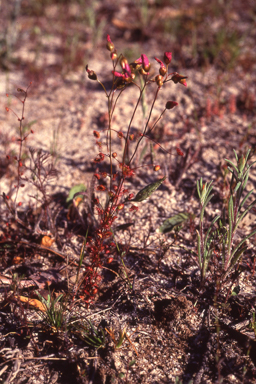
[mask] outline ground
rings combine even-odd
[[[88,2],[84,8],[82,2],[38,2],[31,0],[15,4],[1,5],[1,44],[0,174],[1,178],[0,261],[0,381],[8,383],[144,383],[256,383],[255,268],[255,235],[249,239],[243,256],[225,279],[221,280],[219,248],[215,237],[216,248],[210,262],[205,282],[201,283],[197,252],[197,231],[199,227],[199,202],[196,184],[201,177],[204,183],[213,182],[213,196],[206,209],[206,230],[215,216],[226,208],[230,190],[226,159],[235,162],[234,149],[240,156],[250,149],[249,165],[255,161],[256,132],[255,127],[256,58],[254,52],[255,30],[255,6],[248,4],[242,8],[239,1],[209,5],[206,1],[180,2],[145,2],[121,1],[118,7],[112,1]],[[98,291],[88,306],[82,289],[85,271],[91,261],[87,252],[79,267],[81,252],[90,216],[86,197],[76,210],[66,202],[72,186],[83,184],[90,190],[93,174],[106,169],[93,161],[99,152],[92,131],[106,132],[107,101],[100,84],[89,79],[85,70],[86,63],[110,91],[112,65],[106,46],[106,34],[110,36],[119,54],[123,53],[130,62],[145,54],[150,58],[152,79],[158,72],[159,66],[153,57],[162,58],[165,51],[172,51],[172,69],[187,77],[187,87],[169,82],[162,87],[153,112],[153,121],[160,114],[168,100],[178,101],[179,105],[165,114],[151,135],[156,161],[161,168],[157,174],[150,166],[138,167],[151,161],[150,141],[146,139],[136,159],[136,175],[127,181],[128,191],[135,194],[145,186],[165,176],[164,183],[146,200],[137,204],[139,211],[131,213],[128,207],[123,210],[113,228],[120,252],[110,264],[108,255],[103,255]],[[18,143],[19,132],[16,115],[21,115],[23,91],[29,86],[25,105],[25,130],[29,135],[23,146],[26,182],[16,198]],[[28,164],[46,154],[52,177],[46,187],[50,207],[42,204],[40,191],[31,181]],[[136,86],[129,86],[122,95],[113,120],[113,130],[125,131],[138,97]],[[256,211],[252,209],[240,224],[234,240],[235,244],[255,230]],[[165,219],[184,212],[187,219],[168,233],[159,230]],[[256,173],[254,164],[251,169],[246,191],[253,190],[247,205],[255,200]],[[134,135],[139,134],[143,121],[143,114],[141,106],[131,126]],[[144,101],[148,113],[155,91],[155,82],[148,87]],[[43,305],[49,294],[56,312],[46,311]],[[118,154],[123,150],[119,137],[114,137],[113,144]],[[48,318],[53,314],[60,316],[58,326]],[[13,203],[19,204],[17,220],[13,213]],[[184,156],[178,156],[177,147],[183,152]],[[47,243],[46,233],[53,241]]]

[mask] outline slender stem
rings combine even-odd
[[[123,154],[123,164],[125,164],[125,158],[128,147],[128,143],[131,126],[131,125],[136,113],[140,102],[143,94],[143,92],[147,84],[146,81],[142,89],[135,83],[134,84],[139,88],[140,92],[140,94],[133,112],[129,123],[125,140],[126,140],[125,145],[124,151]],[[129,159],[129,166],[131,161]]]
[[[132,156],[130,160],[129,161],[129,166],[134,158],[139,146],[141,141],[146,133],[149,122],[151,118],[152,112],[157,98],[160,87],[158,87],[153,101],[151,107],[147,122],[146,123],[143,132],[143,134],[138,141],[136,147]]]
[[[17,203],[16,205],[19,190],[21,174],[20,173],[20,163],[22,155],[23,145],[24,138],[23,135],[23,124],[25,108],[25,104],[28,94],[27,96],[27,92],[31,84],[29,84],[29,85],[24,93],[24,99],[22,100],[18,99],[22,102],[22,110],[21,117],[19,120],[19,136],[20,134],[19,140],[20,144],[19,149],[18,163],[17,170],[17,183],[16,194],[14,200],[15,218],[17,218]]]

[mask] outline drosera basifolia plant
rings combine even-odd
[[[98,171],[94,175],[95,188],[92,194],[94,207],[97,214],[97,223],[87,238],[86,245],[86,251],[90,258],[90,265],[86,267],[83,286],[84,299],[89,305],[98,291],[98,283],[100,279],[99,270],[103,265],[104,259],[109,263],[113,261],[114,254],[118,254],[112,228],[119,213],[124,209],[125,205],[131,204],[129,209],[131,213],[138,210],[138,206],[133,203],[140,202],[148,198],[161,184],[165,180],[165,176],[150,184],[134,195],[125,185],[126,181],[134,176],[138,167],[135,158],[141,143],[146,138],[154,142],[149,136],[167,110],[173,109],[179,104],[175,101],[167,101],[164,109],[156,119],[152,120],[152,113],[161,88],[171,81],[176,84],[187,85],[185,77],[176,72],[169,73],[169,67],[172,57],[172,52],[164,52],[163,61],[158,58],[154,58],[160,66],[158,75],[152,78],[150,74],[150,63],[145,53],[129,64],[127,60],[123,55],[118,53],[109,35],[107,35],[107,48],[110,52],[113,68],[111,73],[112,79],[112,85],[109,92],[105,86],[99,79],[95,71],[86,66],[88,78],[99,83],[103,89],[107,100],[108,120],[106,132],[106,147],[104,151],[101,139],[101,133],[95,130],[93,134],[96,139],[96,144],[100,151],[93,161],[100,165],[106,158],[109,162],[109,172],[103,172]],[[123,93],[132,84],[138,92],[138,97],[133,111],[127,123],[126,132],[113,128],[113,117]],[[143,99],[145,89],[152,83],[155,84],[155,92],[141,131],[136,139],[131,128],[136,114]],[[113,150],[113,140],[115,134],[123,143],[121,155]],[[153,163],[149,165],[156,172],[160,170],[160,166]],[[95,196],[95,191],[99,194],[105,193],[105,200]],[[183,156],[183,152],[176,147],[176,155]],[[122,71],[116,70],[119,64]],[[104,179],[109,179],[107,185]],[[114,169],[119,169],[118,173]]]
[[[250,169],[255,162],[250,165],[248,163],[250,150],[239,158],[234,149],[236,164],[226,158],[228,165],[228,169],[232,176],[229,183],[230,187],[230,193],[228,201],[228,210],[224,209],[221,216],[217,215],[210,224],[206,232],[204,229],[204,218],[205,208],[213,196],[212,192],[212,182],[203,184],[202,177],[197,183],[197,190],[200,202],[200,208],[199,229],[197,232],[198,252],[198,261],[201,278],[201,286],[205,284],[209,263],[213,257],[213,253],[218,256],[221,262],[221,270],[218,283],[224,284],[230,280],[228,276],[235,269],[243,255],[247,249],[246,241],[256,234],[256,229],[236,243],[236,235],[239,225],[248,213],[256,204],[255,199],[246,206],[255,189],[246,192]],[[218,228],[214,227],[217,222]]]

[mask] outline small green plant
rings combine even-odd
[[[74,333],[82,340],[88,345],[97,349],[106,347],[105,346],[106,341],[105,338],[105,334],[104,330],[101,326],[97,328],[95,328],[95,327],[90,320],[86,320],[86,324],[85,322],[78,322],[78,323],[75,321],[71,328],[72,328],[72,332]]]
[[[255,206],[256,200],[254,200],[245,208],[245,204],[254,191],[245,192],[249,176],[250,169],[255,162],[249,165],[248,161],[250,150],[239,158],[235,150],[236,166],[232,161],[225,159],[228,164],[228,169],[232,175],[230,181],[230,196],[228,202],[227,216],[224,208],[221,219],[218,214],[211,222],[206,234],[204,230],[204,215],[206,207],[214,194],[211,194],[212,186],[212,182],[203,184],[202,178],[197,183],[197,189],[200,202],[200,208],[199,231],[197,231],[197,240],[198,246],[197,250],[199,267],[201,272],[201,283],[205,283],[206,274],[213,252],[217,253],[221,258],[221,281],[224,282],[229,274],[235,267],[240,260],[247,248],[246,241],[256,233],[256,229],[245,237],[236,245],[234,241],[238,226],[250,210]],[[216,230],[214,225],[218,220],[218,229]],[[216,246],[216,239],[218,244]]]
[[[67,325],[67,310],[64,304],[63,299],[63,294],[61,294],[56,298],[54,299],[52,294],[48,292],[47,299],[44,298],[40,293],[36,291],[36,293],[41,301],[45,308],[45,312],[42,312],[42,316],[47,323],[55,330],[57,331],[65,329]]]

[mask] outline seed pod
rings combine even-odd
[[[171,109],[178,105],[178,103],[174,101],[168,101],[166,104],[166,109]]]
[[[163,84],[163,76],[159,75],[158,74],[155,78],[155,82],[157,83],[158,87],[161,87]]]
[[[87,64],[86,66],[86,70],[88,74],[88,78],[92,80],[97,80],[97,75],[94,71],[89,69]]]

